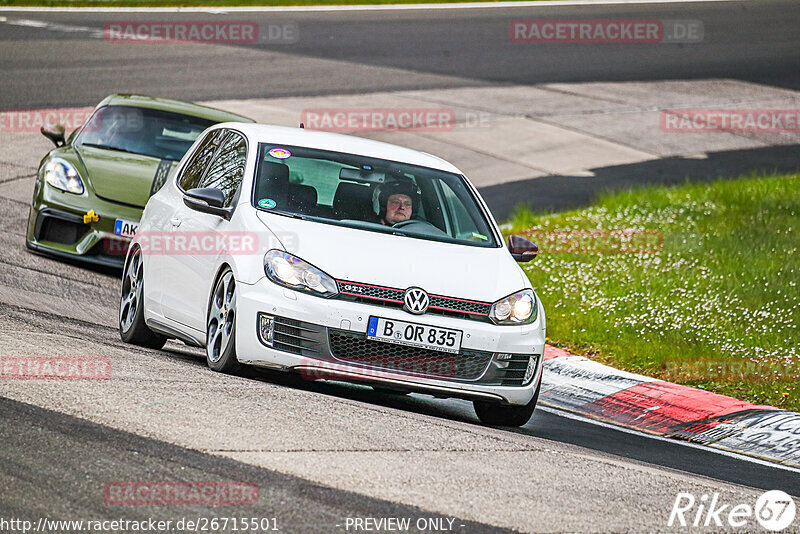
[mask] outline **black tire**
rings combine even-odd
[[[154,349],[162,349],[168,338],[150,330],[145,323],[143,314],[144,278],[141,249],[136,248],[130,255],[126,263],[123,274],[118,321],[120,335],[122,340],[127,343]]]
[[[532,399],[528,404],[519,406],[507,405],[484,401],[473,401],[475,411],[479,419],[484,425],[493,426],[521,427],[529,421],[533,414],[538,400],[539,392],[541,388],[541,380]]]
[[[237,361],[235,342],[236,314],[236,284],[231,270],[227,268],[219,276],[214,286],[208,308],[207,321],[207,331],[206,355],[208,367],[215,371],[226,373],[233,373],[241,369],[242,365]]]

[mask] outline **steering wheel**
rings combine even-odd
[[[418,219],[410,219],[396,223],[391,227],[395,228],[399,229],[414,224],[422,224],[430,226],[434,226],[430,222]]]
[[[447,234],[430,222],[422,219],[411,219],[404,221],[402,221],[392,226],[392,228],[400,229],[413,226],[412,230],[415,232],[426,235],[437,236],[447,236]]]

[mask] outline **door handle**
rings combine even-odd
[[[172,218],[171,217],[170,222],[173,227],[179,227],[181,224],[183,219],[175,217],[177,218]]]

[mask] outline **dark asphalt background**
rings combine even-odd
[[[793,0],[760,0],[756,2],[726,2],[530,8],[319,13],[231,13],[226,15],[159,13],[0,13],[10,20],[27,19],[102,30],[106,22],[124,20],[248,20],[259,24],[294,22],[299,26],[299,40],[294,44],[270,44],[244,46],[266,54],[234,62],[203,45],[170,46],[113,44],[87,37],[85,32],[64,32],[0,24],[0,108],[93,105],[112,91],[135,92],[192,100],[207,99],[315,95],[416,88],[455,87],[492,84],[717,78],[731,78],[796,89],[800,88],[800,3]],[[576,18],[683,19],[703,21],[704,41],[691,44],[522,44],[509,41],[508,22],[528,18],[572,19]],[[341,61],[334,66],[321,67],[315,58]],[[270,52],[292,55],[290,62],[270,56]]]
[[[451,10],[424,10],[298,13],[128,13],[0,12],[8,21],[0,24],[0,110],[94,105],[112,92],[133,92],[189,100],[323,95],[379,91],[564,82],[639,81],[726,78],[800,90],[800,2],[793,0],[760,0],[756,2],[732,2]],[[736,177],[754,172],[797,172],[800,168],[800,144],[709,153],[706,160],[674,158],[596,169],[593,181],[581,176],[548,176],[480,189],[497,219],[506,219],[517,205],[524,202],[537,211],[555,211],[587,205],[599,192],[644,183],[671,185],[689,180],[711,180],[721,177]],[[704,29],[702,42],[687,44],[514,44],[508,37],[509,22],[519,19],[570,19],[701,20]],[[297,23],[299,38],[296,43],[231,46],[132,44],[109,43],[85,30],[102,31],[106,23],[133,20],[204,20],[248,21],[262,24]],[[23,20],[60,25],[58,30],[9,24]]]

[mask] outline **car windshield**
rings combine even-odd
[[[462,176],[439,170],[364,156],[286,145],[260,144],[252,202],[257,209],[371,231],[399,234],[417,238],[483,247],[499,246],[486,216]]]
[[[180,160],[203,130],[216,123],[214,121],[173,112],[137,107],[112,105],[98,109],[84,127],[75,142],[76,145],[94,147],[176,161]]]

